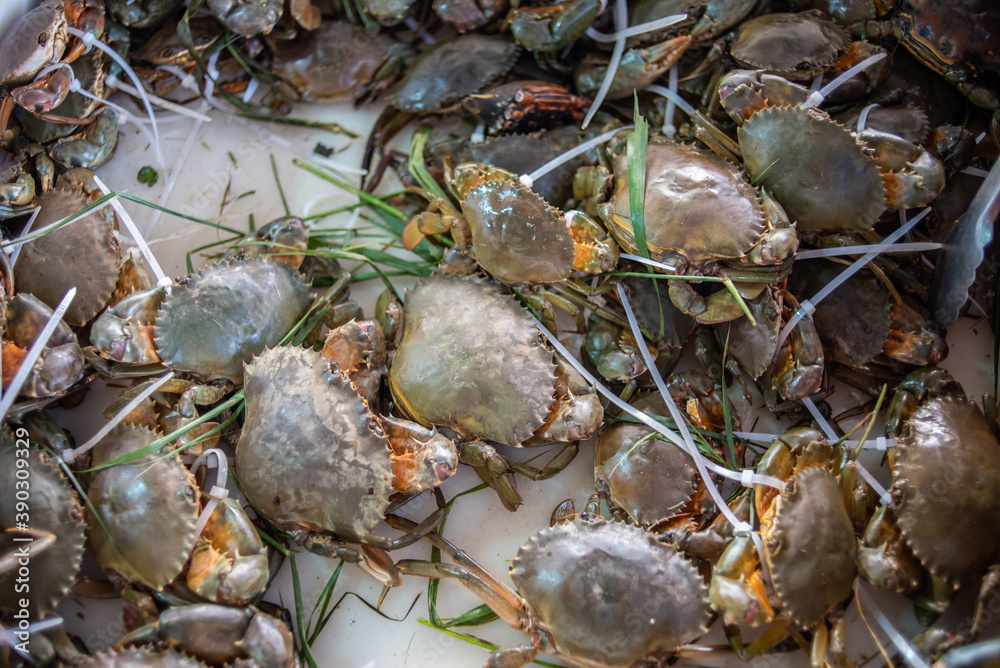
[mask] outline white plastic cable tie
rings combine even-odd
[[[853,246],[843,246],[805,250],[797,252],[795,256],[795,261],[835,256],[863,254],[870,252],[883,253],[923,252],[942,248],[943,244],[935,242],[909,242],[893,244],[888,247],[884,247],[880,244],[868,244]]]
[[[531,182],[535,182],[547,173],[578,156],[595,147],[610,140],[617,134],[622,131],[631,129],[633,125],[626,125],[615,129],[610,130],[590,139],[554,158],[527,175]]]
[[[838,440],[839,437],[830,424],[820,412],[818,408],[810,398],[806,397],[800,401],[806,408],[813,418],[819,425],[828,440],[832,442]]]
[[[874,477],[864,466],[857,462],[855,462],[856,469],[865,482],[869,484],[879,498],[879,505],[888,506],[892,506],[892,496]]]
[[[976,144],[977,144],[981,143],[983,139],[987,136],[987,132],[983,131],[977,136],[976,140]]]
[[[885,436],[878,436],[875,440],[876,449],[881,452],[886,452],[888,444]]]
[[[754,482],[755,472],[753,468],[747,468],[743,469],[740,477],[740,482],[741,486],[745,487],[750,488],[754,486]]]
[[[675,104],[690,117],[696,115],[696,110],[682,97],[677,93],[669,88],[654,84],[650,85],[642,90],[664,96],[668,101]]]
[[[640,256],[626,253],[621,253],[620,258],[657,268],[664,270],[673,274],[677,274],[678,271],[676,267]]]
[[[530,175],[526,174],[521,174],[518,179],[521,184],[525,187],[529,189],[533,188],[533,180]]]
[[[241,99],[245,103],[249,103],[255,93],[259,87],[259,82],[257,78],[251,78],[247,86]]]
[[[150,249],[145,239],[134,222],[117,197],[115,197],[110,200],[111,205],[129,231],[137,245],[141,253],[149,265],[157,280],[157,283],[167,278],[161,267]],[[94,181],[105,195],[110,194],[110,190],[98,176],[94,175]]]
[[[733,432],[734,436],[746,440],[763,443],[771,443],[777,435],[757,432]]]
[[[857,74],[883,59],[888,55],[885,53],[880,53],[869,57],[845,71],[824,86],[818,91],[809,95],[808,99],[800,106],[806,109],[812,107],[821,105],[822,101],[841,85]]]
[[[476,126],[473,132],[470,137],[470,142],[474,144],[482,144],[485,140],[485,131],[486,127],[484,122],[480,121]]]
[[[72,86],[76,79],[69,64],[64,62],[59,62],[43,68],[34,77],[33,82],[37,82],[39,81],[52,72],[56,70],[65,68],[70,70],[71,78],[70,90],[73,91]]]
[[[420,38],[428,46],[436,44],[435,38],[431,35],[412,17],[408,17],[404,20],[404,24]]]
[[[30,231],[41,210],[41,207],[35,206],[26,224],[20,234],[22,237],[30,234]],[[21,250],[24,244],[23,243],[12,247],[11,251],[10,260],[11,267],[13,267],[17,261]]]
[[[212,118],[202,113],[171,101],[147,92],[149,99],[154,105],[173,112],[180,115],[205,122],[211,122]],[[139,97],[139,92],[135,87],[120,80],[113,74],[109,74],[105,80],[107,85],[112,88],[133,96]],[[193,85],[194,80],[191,75],[185,74]]]
[[[0,420],[4,420],[38,359],[76,294],[76,287],[71,287],[67,292],[44,326],[22,361],[20,367],[0,400]]]
[[[808,299],[801,301],[799,307],[785,325],[779,335],[776,349],[780,349],[796,325],[805,318],[812,316],[816,309],[815,305]]]
[[[226,484],[228,476],[228,459],[224,452],[216,447],[203,452],[194,462],[191,467],[192,474],[202,466],[209,468],[208,459],[213,455],[215,459],[216,477],[215,483],[207,494],[210,497],[196,522],[195,533],[200,536],[209,519],[219,503],[227,498],[229,494]]]
[[[160,287],[167,288],[171,287],[173,284],[173,279],[167,276],[164,276],[157,281],[156,285]]]
[[[604,101],[612,83],[624,52],[626,37],[620,34],[627,26],[628,21],[626,0],[615,0],[613,15],[615,31],[615,35],[613,51],[602,81],[582,124],[581,129],[586,129]]]
[[[881,106],[877,103],[873,103],[864,107],[860,112],[856,128],[856,133],[861,133],[865,129],[869,113],[874,108]]]
[[[663,134],[670,138],[674,137],[676,133],[676,127],[673,123],[677,103],[674,97],[668,97],[664,115]],[[679,67],[677,63],[674,63],[669,70],[668,81],[668,90],[679,98],[678,90],[679,88]]]
[[[134,70],[128,64],[114,49],[95,39],[92,34],[67,26],[66,30],[70,34],[82,39],[84,44],[88,46],[95,46],[117,63],[132,81],[137,90],[149,117],[154,138],[154,142],[157,164],[163,167],[165,163],[160,144],[157,124],[150,100]]]
[[[886,506],[891,507],[893,504],[892,500],[892,496],[890,492],[887,491],[883,494],[882,494],[878,502],[880,506]]]
[[[860,584],[857,588],[859,603],[863,603],[873,615],[879,625],[886,633],[890,640],[897,648],[907,664],[912,668],[931,668],[930,664],[918,653],[901,633],[895,628],[887,617],[878,607],[866,590],[869,585],[859,580]]]
[[[63,460],[68,463],[72,463],[76,458],[90,450],[98,443],[148,397],[168,381],[174,377],[174,372],[170,371],[153,382],[127,404],[114,416],[92,437],[88,441],[74,449],[65,449],[60,454]]]
[[[963,169],[961,173],[977,177],[984,178],[989,175],[989,171],[979,168],[970,166]]]
[[[738,536],[743,535],[753,535],[753,530],[752,526],[748,523],[744,521],[739,521],[733,525],[733,534]]]
[[[675,24],[687,18],[687,14],[674,14],[652,21],[621,29],[616,26],[616,32],[612,33],[602,33],[593,28],[587,28],[586,35],[591,39],[598,42],[607,43],[615,42],[621,39],[625,39],[662,29]]]

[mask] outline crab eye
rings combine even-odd
[[[43,32],[38,35],[37,42],[40,46],[45,46],[48,40],[48,35],[44,32]]]
[[[519,104],[525,104],[528,100],[528,95],[522,90],[518,90],[514,96],[514,101]]]

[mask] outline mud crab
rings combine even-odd
[[[672,546],[657,541],[652,535],[635,526],[601,520],[592,522],[572,521],[541,530],[517,551],[510,574],[519,593],[513,591],[441,538],[434,541],[456,561],[455,565],[405,560],[399,563],[401,572],[433,578],[456,577],[480,597],[509,625],[532,635],[531,644],[497,650],[489,658],[487,666],[517,668],[533,660],[542,651],[550,651],[572,665],[587,668],[632,667],[646,665],[663,665],[680,647],[704,634],[710,614],[704,582],[694,566]]]
[[[923,206],[933,200],[944,186],[944,169],[940,162],[921,147],[895,136],[873,130],[864,130],[856,135],[832,120],[822,111],[801,106],[808,96],[808,90],[777,77],[738,70],[728,74],[720,86],[722,105],[740,126],[738,133],[740,149],[748,174],[779,201],[800,231],[860,231],[870,229],[886,207],[901,209]]]
[[[267,350],[247,365],[245,390],[247,418],[236,449],[236,471],[248,500],[265,519],[292,534],[311,551],[354,562],[389,586],[399,582],[386,551],[411,543],[415,538],[388,539],[370,532],[387,514],[393,490],[411,494],[434,488],[454,472],[458,464],[454,444],[437,433],[407,421],[373,414],[349,374],[361,360],[350,360],[357,348],[346,344],[358,337],[345,337],[327,350],[340,364],[305,348],[281,347]],[[443,516],[439,510],[429,521],[428,531]],[[286,398],[281,403],[272,401],[276,391]],[[366,330],[374,336],[382,331],[376,326]],[[357,370],[364,376],[367,363]]]
[[[77,287],[77,295],[64,317],[68,324],[77,326],[89,323],[112,299],[117,288],[126,293],[130,288],[119,284],[125,259],[116,236],[117,222],[111,207],[106,206],[26,244],[22,249],[13,272],[18,291],[30,293],[54,309],[70,287]],[[87,170],[71,170],[59,177],[55,190],[39,194],[34,203],[41,208],[35,224],[40,227],[60,220],[82,208],[99,195],[99,191],[90,184],[92,173]]]
[[[253,257],[249,259],[219,262],[207,266],[198,273],[182,278],[168,288],[157,286],[133,294],[105,312],[93,325],[91,339],[97,354],[106,359],[129,364],[148,364],[161,361],[167,367],[191,373],[203,379],[222,379],[238,384],[242,382],[244,362],[267,347],[276,345],[306,312],[311,302],[308,285],[289,265],[264,257]]]
[[[467,441],[459,446],[462,460],[473,465],[482,478],[496,488],[507,508],[514,510],[521,501],[507,474],[509,463],[482,440],[513,447],[588,439],[602,425],[603,409],[593,389],[568,366],[553,363],[553,354],[539,340],[540,334],[526,311],[487,282],[473,277],[433,276],[418,283],[408,294],[404,305],[402,333],[388,379],[393,396],[400,411],[422,424],[448,428]]]
[[[98,562],[111,575],[118,587],[134,581],[159,591],[180,574],[196,543],[196,523],[199,512],[198,491],[193,478],[176,455],[149,454],[131,462],[102,469],[93,474],[87,493],[93,505],[87,510],[88,543]],[[154,442],[159,435],[145,428],[119,425],[94,448],[92,462],[95,466],[133,452]]]
[[[767,284],[778,281],[788,274],[798,242],[794,225],[790,224],[781,207],[764,191],[758,192],[730,165],[718,157],[660,137],[651,137],[647,150],[645,200],[646,242],[652,259],[674,266],[677,273],[713,275],[744,281],[736,285],[744,298],[754,298],[762,292]],[[603,194],[612,178],[603,168],[585,168],[573,186],[577,196],[593,196],[599,201],[598,212],[621,247],[636,255],[639,251],[632,226],[628,190],[627,153],[622,149],[613,157],[613,179],[610,196]],[[678,308],[701,322],[721,322],[739,317],[743,312],[726,289],[704,298],[685,280],[671,280],[669,291],[671,299]]]
[[[13,581],[0,592],[0,610],[16,611],[25,607],[18,599],[27,598],[29,615],[34,619],[39,619],[51,611],[69,590],[82,561],[84,549],[84,531],[83,512],[76,494],[54,462],[36,448],[28,446],[28,430],[19,427],[14,434],[4,426],[0,438],[0,473],[5,494],[0,499],[0,523],[5,530],[0,536],[0,572],[16,571],[19,549],[28,546],[32,571],[31,587],[26,592],[16,593]],[[27,503],[14,491],[23,487],[16,482],[27,479],[17,472],[30,471],[30,518],[31,532],[21,532],[14,528],[28,517]],[[27,469],[21,468],[19,459],[27,462]],[[26,537],[32,538],[31,542],[15,542]]]
[[[774,621],[760,637],[745,648],[740,640],[735,648],[746,659],[766,650],[786,636],[790,625],[814,631],[811,653],[815,661],[824,661],[829,634],[826,619],[833,621],[835,638],[843,636],[843,611],[839,607],[851,595],[856,573],[857,544],[851,514],[846,506],[844,489],[853,490],[855,475],[842,475],[853,468],[842,463],[838,453],[817,430],[798,428],[787,431],[777,439],[761,459],[757,470],[787,480],[782,491],[755,485],[755,503],[775,598],[770,598],[760,572],[757,554],[750,536],[736,536],[713,568],[710,590],[712,605],[727,625],[742,623],[755,626]],[[838,654],[844,650],[834,643],[831,650]],[[738,632],[730,641],[738,641]],[[775,607],[781,614],[775,618]]]
[[[458,248],[473,256],[484,270],[501,281],[509,284],[559,282],[568,279],[573,271],[597,273],[611,270],[618,262],[618,247],[599,224],[581,211],[564,212],[551,206],[519,181],[517,175],[500,168],[476,163],[464,163],[446,172],[446,181],[460,203],[461,215],[444,200],[433,198],[430,210],[412,218],[404,233],[404,246],[412,249],[425,235],[449,232]]]
[[[917,589],[923,583],[930,584],[931,600],[925,603],[935,613],[944,611],[963,577],[987,573],[983,580],[969,632],[960,642],[974,639],[981,627],[983,607],[996,587],[1000,541],[995,530],[1000,503],[993,492],[1000,483],[1000,472],[994,464],[1000,445],[994,431],[978,407],[964,396],[961,386],[944,370],[931,367],[911,373],[898,387],[887,416],[887,434],[898,437],[898,446],[891,460],[893,476],[892,507],[883,506],[872,518],[861,542],[859,569],[862,576],[874,586],[905,591]]]
[[[515,8],[509,20],[511,35],[518,44],[528,50],[539,52],[563,50],[583,36],[587,30],[604,9],[604,5],[596,0],[567,0],[551,4]]]
[[[901,300],[894,300],[875,275],[866,270],[855,274],[817,305],[813,314],[813,320],[829,359],[857,367],[863,366],[883,353],[891,360],[919,366],[935,365],[947,355],[948,348],[941,334],[933,330],[918,312]],[[810,260],[809,271],[793,274],[789,284],[791,291],[803,298],[813,295],[843,270],[842,266],[829,261]]]
[[[30,373],[20,391],[21,395],[34,398],[57,396],[63,394],[83,377],[85,361],[76,336],[64,322],[60,321]],[[3,367],[3,386],[5,390],[13,379],[32,345],[52,314],[51,309],[29,293],[18,293],[1,307],[3,325],[2,355]]]
[[[291,630],[280,620],[252,607],[235,608],[211,604],[195,604],[170,608],[162,612],[156,621],[132,631],[118,642],[117,651],[137,645],[166,645],[204,662],[197,665],[241,665],[244,661],[260,668],[288,668],[295,664],[295,649]]]

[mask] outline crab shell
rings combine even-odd
[[[75,580],[84,552],[84,533],[83,512],[76,495],[55,463],[32,447],[27,456],[30,485],[30,509],[31,527],[55,533],[56,541],[43,551],[31,557],[32,580],[29,593],[16,594],[12,581],[0,590],[0,609],[13,611],[22,607],[18,599],[27,598],[29,602],[28,608],[31,618],[39,619],[52,610],[69,590]],[[0,497],[0,527],[15,527],[15,473],[20,470],[15,464],[16,451],[14,437],[4,428],[5,433],[0,441],[0,487],[9,491]],[[13,552],[26,544],[14,542],[12,533],[0,533],[0,553]],[[23,440],[17,447],[28,447]]]
[[[157,651],[153,645],[142,647],[133,647],[99,653],[92,656],[82,656],[79,663],[73,664],[81,668],[206,668],[206,664],[196,659],[169,647],[161,651]]]
[[[655,438],[639,441],[652,433],[652,429],[644,425],[620,422],[614,424],[599,436],[596,454],[597,474],[609,486],[612,503],[625,509],[633,521],[645,527],[652,526],[679,513],[690,500],[697,488],[698,473],[690,457],[674,444]],[[635,403],[636,408],[657,414],[666,412],[666,408],[657,395],[652,395]]]
[[[660,543],[652,535],[634,526],[611,522],[576,522],[543,529],[518,550],[510,576],[527,604],[534,629],[542,632],[562,657],[574,665],[596,668],[660,665],[682,645],[704,634],[710,614],[706,587],[696,568],[671,545]]]
[[[838,482],[829,470],[821,466],[809,466],[794,473],[777,499],[772,521],[762,528],[765,541],[765,552],[775,591],[786,614],[801,628],[809,629],[816,625],[832,607],[849,597],[854,582],[857,547],[853,526],[844,505]]]
[[[818,11],[798,13],[774,13],[762,15],[742,23],[736,32],[736,38],[731,48],[731,54],[742,67],[765,70],[791,80],[803,82],[809,81],[821,70],[830,65],[849,46],[850,38],[845,29],[830,21],[823,19]]]
[[[439,110],[477,92],[503,76],[513,65],[520,49],[514,42],[503,37],[482,35],[472,33],[438,43],[417,57],[407,73],[388,98],[389,104],[400,110],[415,113],[427,113]]]
[[[155,341],[161,360],[170,368],[190,372],[206,379],[225,378],[241,384],[244,363],[271,346],[277,345],[306,312],[310,304],[309,288],[297,272],[285,264],[258,256],[243,262],[221,262],[210,265],[171,288],[158,313],[155,325]]]
[[[844,127],[828,118],[824,113],[791,106],[765,108],[750,116],[738,130],[738,138],[746,169],[753,181],[772,193],[801,231],[861,231],[870,229],[886,206],[882,174],[875,160],[866,154],[865,147]]]
[[[983,414],[975,404],[964,398],[946,396],[928,399],[906,422],[893,469],[893,490],[894,508],[903,537],[921,563],[933,574],[957,586],[963,574],[978,572],[996,561],[1000,551],[1000,468],[995,464],[1000,456],[1000,445]]]
[[[761,237],[765,229],[763,209],[755,190],[725,160],[687,146],[670,142],[651,142],[647,149],[645,198],[644,202],[646,241],[652,258],[659,260],[680,256],[696,266],[716,261],[728,262],[741,260]],[[633,254],[639,252],[632,226],[628,184],[627,154],[623,151],[614,160],[615,183],[611,201],[601,206],[600,215],[619,244]]]
[[[573,268],[575,254],[574,241],[567,216],[518,181],[510,180],[488,179],[471,188],[461,200],[462,212],[468,225],[478,263],[491,275],[504,283],[538,283],[563,281],[569,276]]]
[[[387,441],[370,410],[349,380],[339,373],[335,365],[315,351],[291,346],[267,350],[245,368],[246,421],[236,450],[235,465],[246,496],[256,510],[278,526],[335,534],[345,539],[361,539],[382,519],[391,491],[392,464]]]
[[[194,478],[177,457],[152,453],[133,461],[94,472],[87,494],[94,508],[87,507],[88,543],[102,568],[118,572],[128,579],[158,590],[173,580],[182,570],[196,542],[195,526],[200,510]],[[159,436],[154,432],[141,427],[118,426],[93,449],[93,466],[131,453],[154,442]]]
[[[427,426],[446,426],[468,437],[478,437],[513,446],[519,446],[543,425],[553,402],[556,379],[552,355],[539,340],[540,334],[526,311],[485,281],[471,277],[434,276],[420,281],[405,299],[402,339],[390,370],[390,385],[394,398],[410,417]]]
[[[116,226],[109,206],[82,217],[23,246],[14,271],[18,291],[29,292],[54,309],[72,286],[77,288],[76,296],[62,319],[70,325],[82,326],[95,317],[107,304],[111,298],[118,278],[121,255],[120,247],[114,236]],[[38,196],[35,203],[41,208],[34,226],[40,228],[56,222],[89,204],[89,198],[77,190],[58,188]]]

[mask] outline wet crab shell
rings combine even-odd
[[[680,254],[691,263],[738,260],[757,243],[765,229],[763,210],[754,188],[722,159],[687,146],[670,142],[651,142],[647,149],[646,186],[644,206],[647,245],[654,259],[665,260]],[[632,227],[628,183],[627,156],[624,151],[614,160],[615,183],[612,201],[602,206],[600,212],[610,231],[622,247],[633,253],[639,253]]]
[[[575,254],[574,241],[566,215],[519,182],[506,180],[488,180],[472,188],[462,200],[461,206],[474,246],[477,262],[491,275],[505,283],[531,282],[536,283],[563,281],[569,276],[573,268]]]
[[[765,532],[765,552],[775,590],[787,615],[801,628],[808,629],[816,625],[832,607],[849,596],[854,582],[857,547],[853,526],[845,508],[836,478],[825,467],[811,466],[795,472],[776,500],[777,506],[772,524]]]
[[[55,533],[56,541],[43,551],[31,557],[32,578],[29,593],[16,594],[13,585],[0,588],[0,609],[10,610],[21,609],[19,599],[28,598],[31,618],[38,619],[54,609],[73,584],[82,561],[84,550],[84,531],[83,512],[76,495],[55,463],[32,447],[27,457],[30,485],[31,527]],[[0,495],[0,527],[15,527],[15,473],[20,469],[15,466],[15,444],[12,434],[6,433],[0,442],[0,487],[11,492]],[[14,542],[12,534],[0,533],[0,554],[14,551],[26,543]]]
[[[821,18],[819,12],[775,13],[759,16],[744,22],[736,32],[736,38],[731,48],[731,54],[741,66],[751,69],[762,69],[794,81],[809,81],[821,70],[832,63],[849,46],[850,38],[845,29],[830,21]]]
[[[80,662],[73,664],[81,668],[205,668],[206,664],[194,658],[169,647],[159,651],[151,645],[143,647],[132,647],[98,653],[92,656],[81,657]]]
[[[520,445],[543,425],[553,401],[556,379],[552,355],[540,342],[540,334],[525,310],[484,280],[468,277],[435,276],[423,280],[408,294],[405,302],[402,339],[390,370],[390,386],[397,403],[414,419],[426,425],[446,426],[468,437],[480,437],[511,446]]]
[[[601,434],[598,440],[596,453],[597,473],[608,485],[613,503],[625,509],[633,521],[647,528],[679,513],[690,500],[697,488],[698,473],[690,457],[674,444],[655,438],[641,440],[652,433],[652,429],[644,425],[620,422],[614,424]],[[656,394],[634,403],[636,408],[655,414],[666,414],[666,407]]]
[[[902,535],[921,563],[935,575],[957,585],[964,574],[977,572],[993,563],[1000,553],[1000,469],[995,464],[1000,456],[1000,445],[983,414],[973,402],[960,397],[938,397],[927,400],[907,421],[901,438],[893,471],[894,484],[892,490],[896,514]]]
[[[498,36],[467,34],[435,45],[416,58],[406,75],[388,98],[389,103],[399,110],[416,113],[427,113],[439,110],[477,92],[502,77],[513,65],[520,48],[511,40]]]
[[[242,383],[244,363],[270,346],[276,346],[306,312],[311,301],[308,287],[298,273],[285,264],[258,257],[243,261],[215,263],[174,285],[164,300],[155,322],[155,341],[161,360],[170,368],[190,372],[207,379],[224,378]]]
[[[283,347],[267,350],[246,367],[246,420],[236,451],[236,468],[247,498],[260,513],[279,526],[333,533],[345,539],[360,539],[382,519],[390,495],[392,463],[387,441],[365,402],[347,378],[339,374],[335,365],[310,349]]]
[[[200,510],[194,478],[177,457],[152,453],[133,461],[96,471],[86,492],[94,508],[87,508],[88,544],[101,566],[121,574],[130,581],[140,582],[153,589],[161,589],[180,573],[195,544],[196,538],[195,526]],[[94,447],[92,464],[96,466],[131,453],[154,442],[159,436],[154,432],[141,427],[119,426]]]
[[[658,542],[652,535],[632,525],[602,521],[566,523],[543,529],[518,550],[510,576],[528,605],[534,629],[544,632],[558,652],[574,665],[605,668],[660,664],[680,646],[704,634],[710,614],[706,585],[694,566],[672,546]]]
[[[881,173],[875,160],[865,154],[865,149],[846,128],[828,119],[823,113],[790,106],[781,106],[764,109],[750,116],[738,131],[739,142],[747,171],[753,181],[772,193],[801,231],[860,231],[870,229],[885,207],[885,190]]]
[[[106,306],[114,291],[118,276],[121,254],[119,245],[114,236],[115,226],[102,212],[111,208],[106,208],[87,215],[59,229],[53,231],[23,246],[14,271],[18,291],[29,292],[54,309],[71,287],[77,287],[77,293],[63,319],[71,325],[84,325],[92,319]],[[40,228],[58,221],[89,204],[89,199],[80,191],[58,188],[38,196],[35,203],[41,208],[33,227]]]

